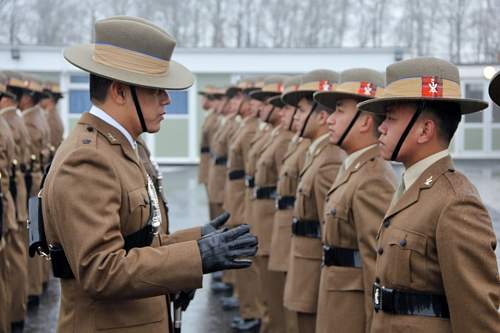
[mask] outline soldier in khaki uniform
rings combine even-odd
[[[286,151],[281,161],[282,165],[280,169],[276,191],[276,211],[274,217],[270,248],[269,263],[268,268],[272,271],[287,273],[288,265],[290,255],[291,237],[291,228],[296,191],[299,177],[299,173],[304,164],[306,152],[311,140],[300,137],[299,128],[293,119],[298,109],[292,105],[285,104],[283,107],[283,112],[290,114],[291,118],[289,123],[285,124],[285,128],[295,134],[287,146]],[[283,98],[287,94],[296,91],[300,84],[302,76],[298,75],[291,78],[286,81],[284,90],[281,96]],[[289,317],[288,323],[293,324]]]
[[[360,110],[386,115],[386,119],[379,128],[381,135],[379,139],[381,154],[385,159],[402,162],[405,168],[400,185],[386,214],[377,236],[377,254],[373,292],[373,304],[375,311],[370,332],[418,332],[435,333],[498,332],[500,325],[499,307],[500,303],[500,284],[495,254],[496,240],[490,217],[476,189],[465,176],[455,169],[448,151],[449,144],[463,115],[479,111],[489,106],[485,101],[462,98],[458,68],[449,62],[434,58],[414,58],[388,66],[386,72],[386,87],[384,95],[380,98],[363,102],[358,105]]]
[[[256,238],[248,233],[249,227],[241,226],[228,231],[214,232],[221,221],[167,235],[161,233],[162,216],[153,183],[139,158],[135,142],[141,133],[159,131],[165,108],[171,102],[165,89],[185,89],[193,83],[193,76],[185,67],[170,59],[176,42],[171,36],[158,27],[143,19],[120,16],[96,22],[96,44],[73,46],[65,49],[64,56],[69,62],[90,73],[90,92],[93,105],[90,112],[83,114],[79,122],[56,152],[41,193],[44,228],[47,236],[47,244],[41,243],[41,250],[49,252],[55,276],[61,279],[61,301],[58,328],[60,332],[75,331],[95,332],[104,330],[126,332],[169,332],[165,295],[179,291],[201,287],[202,274],[225,269],[249,267],[250,262],[237,259],[252,256],[256,253]],[[30,217],[31,222],[36,224],[36,217]]]
[[[283,297],[284,275],[280,273],[268,270],[269,254],[275,208],[274,200],[276,192],[276,186],[283,156],[286,152],[286,148],[293,135],[286,127],[292,115],[283,113],[282,108],[281,94],[284,89],[284,85],[288,77],[282,76],[274,76],[272,84],[265,85],[262,90],[252,93],[252,97],[263,101],[264,105],[261,112],[265,122],[271,125],[273,129],[268,140],[261,148],[260,155],[256,163],[255,176],[255,185],[252,203],[254,229],[259,241],[259,249],[255,262],[258,271],[260,285],[259,290],[266,313],[261,332],[286,332],[285,315],[282,301]]]
[[[12,329],[14,332],[23,330],[26,313],[26,309],[28,288],[28,261],[27,248],[28,244],[27,239],[27,192],[25,180],[25,173],[30,161],[29,136],[20,112],[17,108],[17,98],[12,87],[6,86],[7,91],[2,96],[0,100],[0,118],[3,118],[9,126],[12,134],[15,146],[14,158],[11,163],[10,190],[15,203],[16,213],[16,218],[18,227],[17,232],[11,234],[12,238],[9,246],[11,255],[10,264],[12,271],[12,275],[17,277],[14,279],[10,279],[11,285],[9,290],[12,296],[11,315]],[[5,84],[9,83],[9,77],[5,76]]]
[[[333,182],[344,158],[345,154],[341,149],[329,142],[328,137],[327,119],[332,111],[313,102],[313,94],[317,91],[327,91],[332,90],[336,87],[339,77],[338,73],[328,70],[316,70],[303,75],[300,85],[295,92],[283,96],[285,103],[299,107],[295,119],[299,124],[301,136],[309,138],[312,142],[307,151],[304,166],[299,175],[300,178],[296,195],[292,228],[292,237],[290,259],[285,287],[284,302],[286,308],[297,313],[299,332],[314,332],[321,264],[322,249],[320,235],[320,220],[322,216],[326,194]]]
[[[328,192],[325,205],[322,229],[323,256],[317,313],[316,332],[345,332],[360,333],[369,332],[373,310],[372,303],[372,285],[374,277],[376,253],[375,248],[376,234],[395,191],[396,177],[391,164],[382,158],[378,145],[378,127],[384,118],[379,115],[357,111],[357,102],[381,96],[385,85],[385,75],[370,69],[359,68],[342,71],[339,86],[333,92],[319,92],[314,95],[315,101],[336,111],[328,118],[330,141],[345,150],[348,155],[334,183]]]
[[[244,217],[245,201],[245,165],[250,147],[250,143],[257,130],[258,124],[257,112],[258,110],[252,107],[249,93],[259,89],[259,83],[250,78],[244,80],[237,85],[244,97],[240,104],[238,113],[243,118],[233,140],[229,147],[228,158],[228,177],[226,181],[225,197],[224,202],[224,209],[232,215],[227,223],[230,228],[246,223]],[[239,316],[234,318],[232,326],[237,330],[245,330],[258,325],[258,320],[260,316],[256,302],[255,283],[251,279],[254,275],[255,265],[246,269],[234,271],[234,275],[236,290],[239,300]]]
[[[16,258],[13,252],[16,248],[14,242],[16,238],[19,228],[16,218],[15,204],[10,189],[10,183],[12,172],[12,162],[15,158],[15,144],[12,133],[8,124],[1,116],[0,118],[0,217],[0,309],[0,332],[10,332],[13,313],[12,308],[12,299],[13,301],[12,289],[17,285],[13,274],[17,273],[18,264],[11,261]],[[7,94],[6,89],[4,84],[0,84],[0,94]]]
[[[64,133],[64,125],[57,106],[59,101],[63,96],[60,89],[59,85],[55,83],[51,82],[45,82],[43,86],[43,96],[40,102],[40,106],[44,109],[47,122],[50,128],[50,142],[51,158],[56,150],[62,142]]]
[[[214,87],[208,87],[199,93],[202,97],[202,107],[205,112],[205,116],[201,130],[200,151],[200,161],[198,169],[198,182],[206,187],[208,183],[208,177],[210,158],[210,144],[211,138],[215,132],[218,118],[215,109],[217,103],[213,95]]]
[[[44,112],[39,103],[42,96],[43,88],[40,82],[32,77],[12,72],[6,71],[5,73],[8,77],[7,85],[9,90],[14,93],[18,102],[18,107],[21,112],[23,121],[29,137],[30,160],[28,165],[26,165],[25,173],[27,196],[35,196],[38,194],[45,164],[49,162],[50,150],[50,130]],[[43,285],[47,278],[46,270],[47,272],[48,263],[42,258],[28,258],[28,306],[38,306],[39,302],[39,297],[43,291]]]

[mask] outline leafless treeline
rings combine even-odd
[[[500,50],[500,18],[500,0],[278,0],[0,0],[0,39],[0,43],[58,45],[92,40],[92,22],[103,17],[122,14],[135,15],[150,19],[164,27],[177,38],[179,46],[190,47],[365,47],[400,46],[415,55],[435,55],[448,58],[456,62],[482,62],[497,61],[497,54]]]

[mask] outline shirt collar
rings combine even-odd
[[[405,190],[411,187],[415,182],[422,174],[423,172],[436,162],[441,159],[449,155],[448,149],[444,150],[429,156],[419,161],[410,167],[404,172],[403,177],[404,186]]]
[[[322,142],[326,139],[328,138],[329,134],[330,133],[326,133],[321,136],[315,139],[311,144],[308,149],[309,153],[312,154],[313,154],[316,149],[320,144]]]
[[[374,147],[378,145],[377,144],[373,144],[358,150],[348,155],[344,161],[344,166],[346,171],[363,153],[364,153]]]
[[[93,105],[90,110],[89,113],[97,117],[109,125],[115,128],[121,132],[125,137],[130,144],[133,149],[136,150],[137,146],[136,142],[128,131],[112,117],[101,109]]]

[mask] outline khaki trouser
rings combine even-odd
[[[5,251],[5,240],[1,240],[0,243],[0,311],[0,333],[6,333],[10,332],[10,299],[8,291],[8,287],[7,282],[9,281],[8,276],[8,264],[7,257]]]
[[[283,272],[275,272],[268,270],[269,256],[256,256],[254,261],[258,270],[259,278],[259,295],[263,306],[262,310],[263,312],[262,323],[260,332],[271,332],[273,333],[286,332],[285,313],[283,303],[283,295],[285,279],[285,276]]]
[[[28,268],[27,251],[27,232],[26,223],[19,222],[19,229],[16,231],[8,234],[8,246],[6,251],[9,262],[10,272],[10,276],[16,278],[11,278],[9,284],[9,291],[11,298],[11,322],[15,322],[24,320],[26,315],[27,291]]]
[[[237,288],[240,304],[240,317],[244,319],[255,319],[260,318],[259,308],[257,302],[257,295],[256,291],[259,287],[258,279],[257,270],[254,262],[249,268],[236,270],[234,271]]]
[[[312,314],[299,312],[298,311],[297,316],[299,333],[306,333],[315,332],[316,322],[316,314]]]

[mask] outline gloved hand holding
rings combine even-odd
[[[207,235],[198,241],[202,262],[202,269],[204,274],[227,269],[233,269],[246,268],[250,266],[252,262],[250,259],[241,259],[244,257],[251,257],[256,255],[258,242],[256,237],[250,233],[250,229],[248,225],[241,225],[230,230],[220,230]]]
[[[190,301],[194,298],[196,290],[196,289],[186,291],[182,291],[176,294],[174,298],[174,308],[178,308],[180,307],[182,311],[186,311],[187,308],[190,303]]]
[[[226,223],[230,216],[229,212],[224,212],[218,216],[208,223],[203,226],[202,225],[201,233],[202,237],[207,235],[219,229]]]

